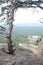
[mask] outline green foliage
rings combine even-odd
[[[17,43],[27,43],[28,42],[27,38],[29,37],[27,36],[35,35],[39,35],[43,37],[43,29],[42,31],[43,28],[39,28],[41,29],[37,28],[36,29],[32,28],[31,29],[28,27],[23,29],[23,27],[19,28],[21,27],[14,27],[12,34],[12,39],[15,43],[19,44]],[[1,42],[5,43],[6,42],[6,38],[5,35],[1,35],[0,33],[0,42],[3,43]]]
[[[5,43],[6,42],[6,38],[5,35],[1,34],[0,35],[0,43]]]
[[[43,37],[43,34],[41,34],[41,37]]]
[[[3,1],[1,0],[0,0],[1,3]]]
[[[10,0],[0,0],[0,3],[3,3],[8,1]]]
[[[0,0],[0,4],[1,3],[5,2],[5,0]]]

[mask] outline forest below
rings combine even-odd
[[[19,42],[25,43],[23,42],[27,43],[28,42],[27,38],[30,36],[34,35],[38,35],[43,37],[43,29],[42,31],[43,27],[43,26],[38,26],[37,28],[37,25],[35,26],[30,27],[32,26],[14,26],[12,32],[12,40],[17,43],[21,43]],[[5,43],[6,42],[6,38],[5,34],[3,35],[4,34],[0,34],[0,43]],[[3,40],[2,41],[2,39],[3,39]]]

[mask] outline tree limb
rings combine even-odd
[[[0,26],[0,30],[5,31],[7,29],[2,26]]]
[[[42,4],[43,2],[43,1],[30,1],[32,2],[27,1],[21,2],[22,1],[17,1],[15,6],[17,6],[15,8],[21,7],[25,6],[23,7],[34,7],[38,6],[37,7],[41,8],[42,10],[43,8],[40,4]],[[33,4],[37,6],[35,6],[32,6]]]
[[[35,1],[31,3],[38,6],[37,7],[41,8],[42,10],[43,8],[40,4],[43,3],[43,2],[38,2]]]

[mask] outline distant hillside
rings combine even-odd
[[[20,25],[22,26],[18,25],[20,26],[14,25],[12,32],[12,40],[16,42],[16,43],[23,42],[27,42],[27,40],[28,36],[35,35],[39,35],[43,36],[43,26],[38,26],[40,25],[36,26],[35,25],[33,26],[29,26],[25,25],[27,26],[23,25],[25,26]],[[1,35],[0,33],[0,42],[5,42],[6,40],[6,39],[5,35]],[[6,25],[5,27],[7,27]],[[3,39],[3,40],[2,41],[2,39]]]

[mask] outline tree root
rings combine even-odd
[[[12,52],[10,52],[4,48],[2,48],[1,51],[5,52],[7,54],[11,55],[15,55],[14,52],[16,49],[12,50]]]

